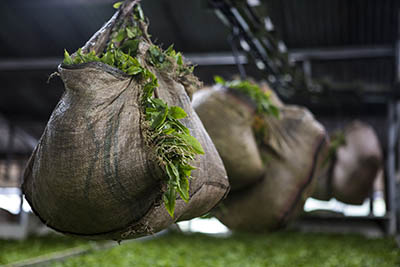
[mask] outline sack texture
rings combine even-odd
[[[311,195],[322,163],[323,155],[326,150],[326,137],[324,129],[306,109],[293,106],[285,106],[281,111],[281,119],[270,118],[266,120],[269,126],[269,141],[260,149],[263,156],[267,158],[264,178],[261,182],[241,192],[229,194],[216,216],[231,229],[246,231],[271,231],[284,226],[301,212],[306,199]]]
[[[230,182],[232,191],[239,190],[256,182],[264,175],[264,165],[261,158],[253,132],[252,126],[255,109],[254,105],[244,96],[236,93],[232,90],[224,88],[208,88],[200,91],[194,95],[193,102],[193,106],[198,114],[212,139],[224,163]]]
[[[333,194],[335,198],[345,203],[360,205],[368,197],[372,190],[374,182],[382,165],[382,152],[378,137],[372,127],[360,121],[354,121],[345,128],[344,132],[346,144],[337,150],[336,161],[333,172],[332,184]]]
[[[216,146],[223,160],[233,189],[215,212],[216,217],[231,229],[243,231],[270,231],[285,225],[301,211],[305,201],[312,193],[318,175],[321,170],[322,161],[327,151],[326,134],[324,128],[315,120],[310,112],[304,108],[282,104],[275,94],[271,91],[271,101],[280,108],[280,119],[269,116],[261,116],[261,122],[267,129],[261,140],[255,140],[255,134],[252,125],[256,116],[243,100],[237,101],[228,90],[210,89],[202,92],[201,102],[195,96],[194,106]],[[236,127],[242,133],[241,138],[235,139],[232,133]],[[236,170],[242,163],[243,167],[240,172]],[[231,179],[231,173],[237,174]],[[249,147],[253,148],[250,152]],[[247,132],[246,136],[242,135]]]
[[[159,165],[153,149],[147,145],[144,139],[144,123],[145,117],[140,106],[143,89],[143,84],[119,70],[99,62],[59,66],[59,72],[65,87],[65,92],[55,109],[39,142],[31,157],[24,174],[23,191],[33,210],[47,226],[63,233],[97,239],[110,239],[119,240],[133,238],[154,233],[163,229],[178,220],[188,219],[203,215],[220,202],[229,189],[227,177],[223,164],[212,142],[192,107],[182,82],[146,63],[144,56],[152,43],[145,38],[139,46],[139,55],[141,64],[156,75],[158,80],[157,96],[172,106],[179,106],[185,110],[187,117],[181,120],[203,147],[205,155],[197,155],[192,165],[196,167],[190,180],[190,200],[186,204],[179,196],[176,201],[174,219],[167,213],[161,197],[166,189],[167,176]],[[103,40],[102,30],[95,34],[95,40]]]

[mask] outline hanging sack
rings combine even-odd
[[[308,110],[294,106],[285,106],[271,90],[262,85],[262,89],[238,82],[225,82],[218,77],[218,82],[228,88],[215,88],[197,92],[194,98],[194,106],[216,146],[226,167],[232,190],[219,208],[215,212],[216,217],[231,229],[235,230],[256,231],[264,231],[271,230],[284,225],[296,216],[303,206],[306,198],[310,196],[317,177],[320,171],[323,155],[326,151],[326,136],[324,128],[316,121]],[[272,115],[277,112],[258,112],[260,107],[260,101],[257,101],[260,91],[270,99],[263,104],[279,110],[279,118]],[[230,132],[241,132],[240,139]],[[247,96],[243,94],[243,87],[248,88]],[[236,171],[242,165],[241,172]]]
[[[264,164],[259,153],[252,127],[254,115],[256,111],[256,106],[251,102],[249,98],[233,89],[218,86],[201,90],[195,93],[193,99],[193,106],[218,150],[227,171],[231,187],[231,191],[235,191],[251,185],[261,179],[264,173]]]
[[[154,233],[179,220],[190,219],[205,214],[216,205],[227,193],[229,186],[223,164],[213,144],[196,114],[191,107],[189,95],[199,82],[192,74],[192,69],[183,62],[181,54],[174,51],[171,46],[166,52],[152,44],[147,33],[147,25],[137,1],[125,1],[110,21],[91,38],[84,47],[71,56],[66,51],[64,61],[57,70],[65,86],[65,92],[55,109],[25,171],[22,188],[26,198],[34,211],[46,225],[60,232],[95,239],[110,239],[119,240],[133,238]]]
[[[382,166],[382,152],[378,137],[372,127],[360,121],[354,121],[345,128],[344,132],[345,144],[337,149],[336,160],[333,171],[332,184],[333,196],[340,201],[345,203],[358,205],[362,204],[372,191],[373,185],[379,170]]]

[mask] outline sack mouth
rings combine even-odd
[[[254,112],[256,112],[257,108],[257,104],[255,101],[245,94],[239,91],[232,88],[226,87],[224,87],[227,93],[233,96],[238,99],[238,100],[244,104]]]
[[[72,64],[67,64],[61,63],[58,67],[58,71],[61,73],[64,69],[67,70],[80,70],[88,68],[91,68],[101,70],[106,72],[116,77],[127,79],[132,77],[121,70],[104,63],[100,62],[86,62],[88,63]]]

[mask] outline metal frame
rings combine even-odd
[[[0,153],[0,160],[4,160],[6,167],[4,177],[0,177],[0,179],[3,179],[3,183],[0,183],[0,195],[6,195],[10,194],[19,196],[20,201],[19,212],[16,216],[16,221],[8,221],[0,223],[0,237],[16,239],[23,239],[28,235],[30,230],[29,225],[30,217],[28,213],[24,212],[22,207],[24,202],[23,194],[19,187],[22,179],[22,170],[29,156],[27,153],[16,153],[15,150],[16,139],[19,138],[23,139],[24,146],[32,150],[33,150],[37,143],[37,140],[19,128],[10,121],[0,116],[0,123],[7,126],[8,131],[7,140],[5,151]],[[18,181],[10,181],[10,165],[14,159],[18,161],[19,168]]]
[[[238,39],[248,46],[241,46],[245,52],[253,58],[257,66],[269,77],[274,76],[276,81],[269,80],[272,87],[279,92],[282,88],[290,92],[290,87],[297,81],[283,79],[286,73],[293,78],[293,63],[302,62],[305,87],[310,93],[313,86],[312,75],[312,60],[341,60],[369,58],[394,57],[397,74],[396,85],[400,80],[400,14],[399,18],[399,33],[398,41],[394,47],[383,46],[377,47],[365,47],[338,49],[320,49],[296,51],[292,51],[285,60],[286,52],[279,49],[277,44],[283,43],[260,22],[265,18],[257,17],[249,4],[245,1],[209,0],[210,5],[215,9],[217,14],[224,23],[234,31]],[[388,146],[385,165],[386,215],[382,217],[374,217],[371,211],[369,216],[348,218],[308,218],[308,220],[319,220],[319,223],[340,221],[341,222],[367,222],[372,221],[377,225],[383,227],[386,234],[393,235],[400,231],[400,229],[396,229],[396,183],[395,179],[396,171],[396,159],[400,161],[398,140],[400,136],[400,98],[395,85],[392,90],[379,96],[385,99],[387,107]],[[235,50],[233,55],[237,58],[237,54]],[[373,205],[371,203],[370,208],[372,212]],[[241,67],[236,59],[237,66]],[[259,62],[264,63],[260,67]],[[254,31],[260,33],[255,35]]]
[[[278,39],[273,29],[273,26],[269,17],[262,18],[258,17],[249,1],[210,0],[207,2],[215,11],[217,16],[231,29],[242,48],[248,55],[252,57],[257,67],[265,73],[267,73],[267,79],[271,87],[283,95],[289,96],[293,94],[293,85],[295,77],[295,71],[288,59],[286,51],[286,47],[282,41]]]
[[[392,235],[396,233],[400,232],[400,229],[397,229],[397,211],[396,194],[400,193],[396,191],[396,172],[399,168],[396,163],[399,159],[399,145],[400,117],[400,100],[391,100],[388,105],[388,139],[386,159],[385,185],[387,209],[387,215],[389,219],[387,227],[387,233]]]

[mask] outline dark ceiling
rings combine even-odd
[[[56,70],[57,63],[61,61],[64,48],[72,52],[84,44],[92,34],[102,26],[114,13],[111,0],[1,0],[0,5],[0,114],[11,120],[21,124],[32,122],[45,123],[62,92],[62,85],[58,77],[46,83],[49,74]],[[286,44],[290,52],[327,49],[370,48],[387,51],[378,57],[372,56],[360,59],[313,60],[312,75],[316,78],[326,78],[342,84],[363,82],[385,90],[391,87],[394,80],[394,62],[393,53],[397,35],[397,17],[400,5],[400,0],[264,0],[277,32]],[[167,46],[173,42],[176,49],[190,55],[209,53],[229,53],[230,49],[227,39],[230,30],[222,24],[213,11],[209,8],[206,0],[142,0],[143,9],[150,22],[150,32],[157,43]],[[237,72],[234,65],[200,65],[195,73],[206,82],[210,82],[214,74],[229,76]],[[250,75],[260,78],[264,75],[256,71],[255,67],[249,64],[247,68]],[[31,134],[39,135],[40,131]]]

